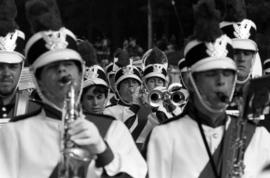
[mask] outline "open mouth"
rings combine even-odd
[[[244,66],[241,65],[237,66],[238,70],[245,70],[247,68]]]
[[[59,81],[60,86],[64,86],[69,85],[72,83],[72,79],[71,75],[69,75],[61,77],[58,81]]]
[[[216,94],[220,101],[224,103],[229,103],[229,97],[225,94],[222,92],[216,92]]]

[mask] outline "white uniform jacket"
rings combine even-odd
[[[165,119],[162,120],[157,118],[157,113],[152,111],[147,117],[147,121],[144,127],[137,140],[137,142],[142,143],[144,143],[147,137],[150,133],[154,127],[174,117],[172,116],[175,115],[180,115],[182,113],[182,109],[178,107],[172,112],[173,114],[167,112],[167,111],[164,107],[160,107],[156,110],[164,113]]]
[[[60,134],[62,122],[47,116],[43,110],[37,115],[29,117],[23,120],[6,124],[0,130],[0,178],[48,178],[58,163],[60,158]],[[104,170],[109,176],[113,176],[119,173],[125,173],[135,178],[141,178],[145,177],[147,170],[147,165],[137,149],[135,144],[127,128],[120,121],[113,120],[104,138],[110,147],[114,154],[114,159],[104,167],[104,169],[95,167],[95,160],[92,160],[88,168],[87,177],[95,178],[100,177]]]
[[[149,178],[198,178],[207,163],[208,163],[209,159],[197,122],[189,117],[187,114],[181,118],[159,126],[155,127],[152,132],[148,143],[147,152],[147,160],[149,171]],[[270,136],[264,127],[257,127],[244,156],[245,171],[243,178],[256,178],[259,173],[265,165],[266,163],[270,161]],[[225,131],[224,126],[220,126],[213,128],[202,124],[202,127],[212,155],[220,143],[222,139],[224,131]],[[226,128],[227,128],[232,119],[230,117],[226,123]]]
[[[136,105],[133,105],[129,106],[124,104],[118,103],[120,104],[114,105],[109,107],[104,110],[104,114],[112,116],[118,120],[122,121],[128,128],[130,132],[131,134],[137,126],[138,124],[138,118],[137,114],[140,108]]]
[[[0,100],[0,127],[6,123],[10,121],[10,119],[16,116],[22,115],[36,111],[38,111],[40,108],[41,107],[37,104],[31,101],[29,95],[26,93],[21,92],[23,91],[19,91],[15,93],[13,98],[9,104],[5,105]]]

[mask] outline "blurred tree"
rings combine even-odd
[[[112,40],[112,48],[122,47],[123,40],[131,36],[137,39],[137,41],[145,50],[147,45],[147,0],[97,0],[57,0],[62,16],[64,24],[73,31],[80,37],[84,37],[93,42],[100,37],[106,37]],[[153,35],[159,39],[164,35],[169,39],[174,35],[177,43],[181,46],[181,42],[183,37],[177,21],[177,18],[170,0],[152,0],[153,24]],[[258,30],[258,41],[259,47],[268,50],[270,43],[270,23],[268,23],[270,20],[270,0],[245,0],[247,7],[247,17],[251,19],[256,23]],[[179,15],[181,21],[183,33],[185,38],[192,34],[193,30],[193,16],[192,5],[199,0],[175,0],[175,7]],[[26,21],[24,13],[24,5],[26,0],[15,0],[18,7],[18,12],[17,21],[20,27],[26,34],[28,38],[30,35],[28,22]],[[224,12],[224,4],[228,0],[215,0],[217,7]],[[265,54],[269,52],[261,52]]]

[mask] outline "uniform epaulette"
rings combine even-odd
[[[179,115],[175,116],[170,119],[167,120],[160,124],[167,124],[174,121],[178,120],[182,118],[187,114],[183,112],[184,113],[182,113]]]
[[[114,106],[118,104],[109,104],[111,105],[107,105],[105,108],[113,107]]]
[[[86,117],[85,116],[86,120],[93,122],[97,127],[102,137],[106,137],[105,136],[111,124],[115,119],[114,117],[107,115],[100,114],[88,113],[84,113]]]
[[[41,108],[40,108],[36,110],[25,114],[13,117],[10,121],[11,122],[15,122],[19,121],[24,120],[33,116],[37,115],[41,112]]]

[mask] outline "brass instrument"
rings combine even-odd
[[[78,176],[79,169],[89,163],[91,159],[91,157],[90,153],[86,150],[81,148],[73,142],[70,140],[70,136],[68,133],[68,125],[74,121],[79,117],[80,112],[78,105],[76,104],[75,89],[74,85],[70,80],[67,84],[69,85],[69,89],[66,96],[64,103],[62,120],[64,123],[63,135],[62,141],[61,160],[58,171],[58,177],[61,178],[82,178]]]
[[[168,99],[176,106],[180,106],[185,103],[188,97],[188,93],[187,90],[184,89],[181,84],[177,83],[174,83],[170,85],[167,90],[163,87],[158,87],[150,92],[148,96],[148,100],[149,104],[153,107],[157,107],[160,106],[163,101]]]

